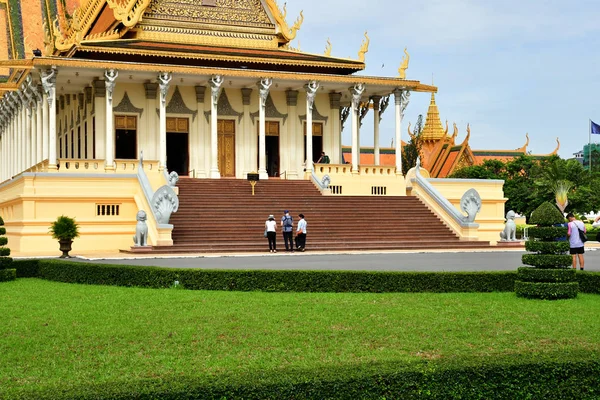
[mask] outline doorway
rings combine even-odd
[[[320,157],[323,150],[323,123],[317,122],[313,122],[312,127],[313,127],[312,138],[312,161],[313,163],[319,160]],[[308,159],[307,158],[306,153],[307,144],[306,139],[306,123],[304,123],[304,160]]]
[[[217,124],[218,144],[218,163],[219,171],[222,177],[235,177],[235,120],[218,120]]]
[[[280,177],[280,157],[279,134],[279,130],[280,126],[278,121],[265,121],[265,149],[266,169],[268,177]],[[260,128],[257,124],[258,132]],[[259,156],[260,151],[256,152]],[[259,162],[257,159],[257,165]]]
[[[167,168],[169,172],[174,171],[183,176],[189,174],[189,118],[177,118],[171,117],[166,119],[167,139]]]
[[[137,117],[133,116],[115,116],[115,159],[137,159],[137,133],[136,129],[137,125]]]

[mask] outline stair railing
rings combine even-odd
[[[316,186],[322,194],[331,194],[330,183],[332,182],[328,174],[324,175],[322,179],[319,179],[315,172],[314,168],[311,172],[311,179]]]
[[[443,221],[454,231],[459,235],[461,239],[477,240],[479,224],[473,222],[469,222],[468,216],[465,216],[426,179],[420,174],[420,161],[418,158],[415,170],[415,178],[412,179],[413,187],[413,193],[427,205],[430,209],[434,210]]]

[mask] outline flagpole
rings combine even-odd
[[[592,164],[591,139],[592,122],[590,117],[589,122],[589,142],[588,144],[589,166],[590,174],[592,171]]]

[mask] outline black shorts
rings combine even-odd
[[[570,248],[570,254],[574,255],[575,254],[584,254],[584,247],[579,247],[577,248]]]

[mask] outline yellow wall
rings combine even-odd
[[[50,225],[58,216],[63,215],[75,218],[80,227],[80,237],[73,241],[73,255],[97,252],[113,252],[133,246],[137,210],[144,209],[148,215],[152,213],[135,174],[132,170],[128,173],[95,174],[83,173],[26,173],[0,186],[0,214],[4,220],[9,242],[8,246],[15,255],[59,255],[57,241],[51,237],[48,231]],[[158,229],[152,217],[148,217],[149,234],[149,244],[172,244],[170,237],[170,229]],[[97,209],[99,205],[119,205],[119,215],[98,215]],[[146,172],[155,191],[164,181],[158,170],[154,169],[155,173]]]
[[[475,222],[480,225],[476,233],[469,232],[468,236],[475,235],[478,240],[490,241],[491,244],[495,244],[499,239],[499,233],[504,229],[504,205],[507,199],[504,197],[503,188],[503,181],[499,180],[480,180],[458,179],[428,179],[431,185],[437,189],[443,197],[449,200],[452,205],[464,215],[460,208],[460,201],[464,193],[473,187],[479,194],[482,200],[482,204],[480,212],[476,215]],[[426,204],[439,215],[441,212],[435,204]],[[416,189],[413,185],[413,195]]]
[[[395,167],[387,166],[359,166],[359,170],[358,174],[351,174],[351,164],[315,164],[315,174],[321,181],[326,174],[330,177],[330,185],[332,188],[332,194],[336,194],[336,189],[341,186],[341,195],[372,195],[374,190],[381,195],[383,194],[382,188],[385,188],[385,195],[392,196],[406,196],[406,190],[404,176],[395,174]],[[307,175],[307,180],[311,177]]]

